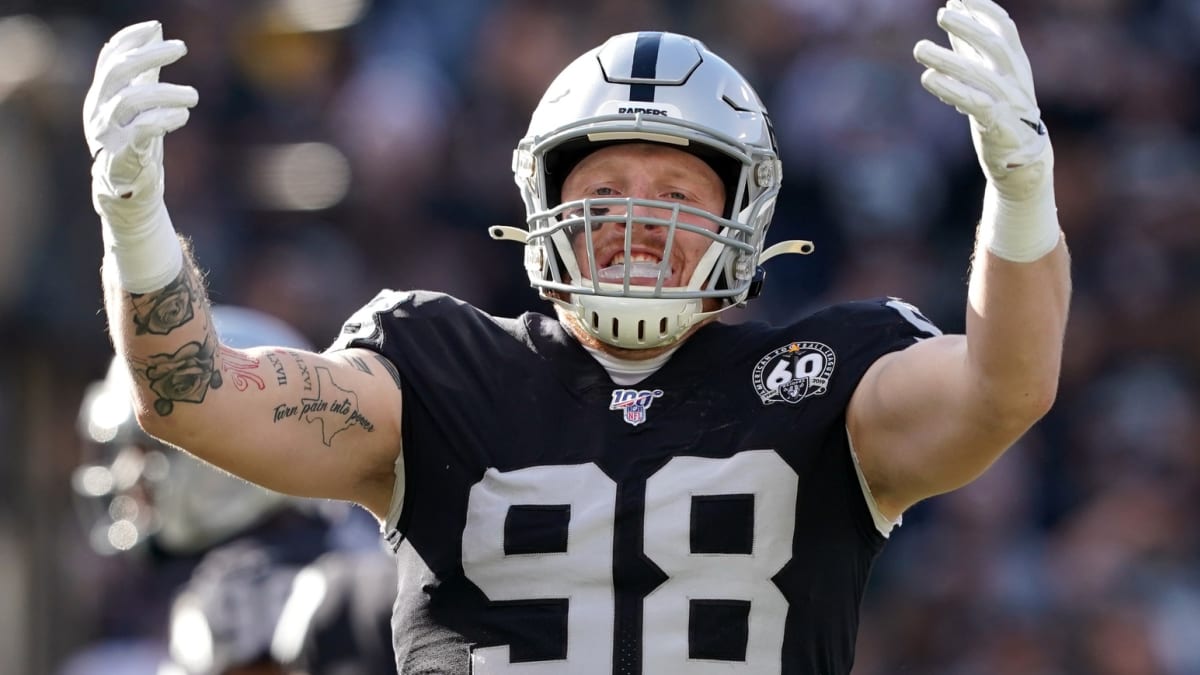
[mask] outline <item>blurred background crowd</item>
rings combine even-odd
[[[103,375],[110,356],[97,274],[102,244],[89,197],[89,163],[79,113],[101,43],[126,23],[156,17],[191,53],[162,76],[201,91],[189,125],[167,141],[167,202],[177,228],[192,238],[215,301],[250,306],[282,317],[318,346],[330,343],[342,321],[383,286],[450,292],[496,314],[548,309],[526,285],[519,247],[489,240],[488,225],[520,225],[524,213],[510,174],[510,156],[544,87],[566,63],[610,34],[647,27],[698,36],[755,82],[773,117],[785,168],[785,188],[770,239],[811,238],[817,253],[771,264],[764,296],[737,317],[784,320],[833,301],[891,294],[915,303],[947,331],[961,331],[970,248],[984,186],[964,119],[922,90],[911,46],[925,36],[942,43],[933,0],[592,0],[202,0],[0,0],[0,599],[0,673],[57,673],[73,653],[117,629],[105,622],[111,583],[75,515],[70,478],[82,451],[75,423],[85,385]],[[1183,675],[1200,673],[1200,4],[1199,0],[1007,0],[1033,64],[1039,99],[1055,147],[1059,214],[1073,252],[1075,291],[1059,400],[1051,413],[976,484],[910,511],[876,568],[866,602],[855,674]]]

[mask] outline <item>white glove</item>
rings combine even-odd
[[[914,58],[928,68],[921,77],[922,85],[941,100],[969,116],[972,139],[987,182],[981,237],[994,253],[1011,260],[1026,262],[1039,258],[1057,245],[1060,236],[1053,196],[1053,152],[1035,96],[1032,72],[1015,25],[1004,9],[990,0],[949,0],[937,14],[938,25],[948,33],[952,51],[923,39],[914,48]]]
[[[985,175],[1007,196],[1014,198],[1026,196],[1048,174],[1044,167],[1051,157],[1050,144],[1035,97],[1031,68],[1014,24],[1003,9],[989,0],[951,0],[938,12],[937,23],[947,32],[953,51],[923,39],[914,49],[915,58],[928,68],[921,77],[921,84],[937,97],[970,117],[972,137]],[[1018,171],[1027,167],[1036,168],[1032,171]]]
[[[154,20],[126,27],[112,37],[101,49],[93,82],[84,101],[83,120],[86,139],[93,157],[92,178],[93,205],[101,218],[106,248],[115,256],[123,285],[132,292],[146,292],[160,288],[173,280],[181,265],[181,254],[163,202],[163,135],[184,125],[199,96],[193,87],[159,83],[159,69],[186,54],[186,46],[179,40],[163,41],[161,25]]]

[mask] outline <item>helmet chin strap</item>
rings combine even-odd
[[[571,294],[568,301],[554,300],[563,304],[568,311],[576,316],[585,331],[605,344],[624,349],[645,349],[663,346],[674,342],[708,314],[701,311],[702,302],[700,298],[663,299],[659,298],[632,298],[579,294]]]
[[[628,331],[614,335],[605,335],[587,323],[587,312],[602,309],[593,305],[605,305],[606,301],[621,300],[640,304],[640,310],[659,309],[647,315],[668,316],[668,312],[661,305],[665,303],[689,303],[700,304],[702,300],[698,298],[667,300],[648,298],[611,298],[572,294],[565,300],[554,294],[545,294],[545,298],[551,301],[558,311],[558,321],[589,350],[605,351],[606,346],[633,352],[648,352],[664,348],[672,349],[694,328],[733,306],[728,305],[712,311],[670,312],[670,316],[685,317],[676,330],[657,336],[652,340],[637,341],[628,339]],[[579,332],[596,342],[580,339]],[[629,357],[625,359],[635,360],[642,357]]]

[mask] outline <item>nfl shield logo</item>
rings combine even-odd
[[[647,418],[647,410],[655,399],[664,395],[662,390],[617,389],[613,391],[609,410],[622,410],[624,422],[636,426],[645,422]]]

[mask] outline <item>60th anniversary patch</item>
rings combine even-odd
[[[794,404],[806,398],[825,394],[837,358],[831,348],[820,342],[792,342],[771,352],[758,361],[752,375],[754,387],[765,406],[778,402]]]

